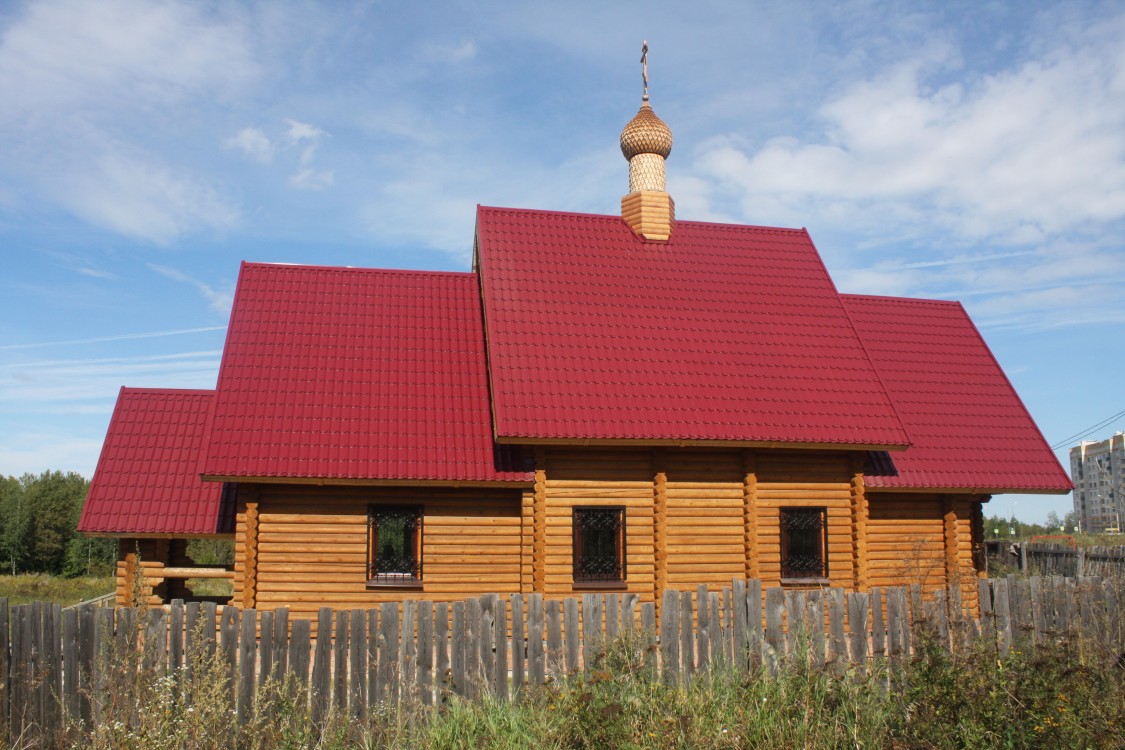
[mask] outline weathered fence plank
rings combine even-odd
[[[783,618],[785,610],[785,590],[778,588],[771,588],[766,591],[765,600],[766,618],[765,641],[765,653],[766,663],[771,673],[776,673],[781,660],[785,654],[785,635],[783,625]]]
[[[255,674],[256,659],[258,651],[256,609],[244,609],[241,614],[241,625],[240,644],[238,656],[239,678],[239,684],[237,706],[237,718],[240,725],[244,725],[249,718],[253,705],[256,685]]]
[[[450,662],[449,623],[449,605],[445,602],[436,603],[434,614],[435,652],[435,675],[434,680],[437,693],[437,702],[439,706],[444,700],[451,683]]]
[[[324,607],[319,609],[318,615],[316,644],[312,667],[312,674],[310,686],[310,715],[314,725],[321,726],[328,716],[331,696],[332,616],[334,611],[330,608]]]
[[[353,719],[362,720],[366,715],[367,651],[366,612],[357,608],[349,613],[349,641],[348,645],[349,659],[348,703],[349,714]],[[263,622],[263,632],[265,627]]]
[[[399,637],[399,608],[395,602],[385,602],[380,609],[380,623],[377,694],[378,699],[393,704],[397,703],[400,695],[399,683],[401,664]]]
[[[423,704],[428,706],[433,704],[434,622],[434,612],[433,603],[429,601],[420,601],[417,606],[417,665],[416,677],[417,689],[421,695]]]
[[[679,608],[678,593],[672,590],[664,590],[661,611],[660,638],[661,655],[663,679],[666,685],[675,686],[679,680],[679,641],[678,634]]]
[[[747,582],[746,591],[747,640],[751,669],[757,669],[762,663],[763,624],[762,610],[763,602],[761,581],[754,579]]]
[[[711,613],[709,593],[706,585],[701,585],[697,588],[696,603],[696,636],[695,640],[696,648],[696,671],[702,673],[708,671],[710,663]]]
[[[556,676],[565,674],[565,668],[563,658],[562,625],[562,612],[561,603],[557,600],[552,600],[547,603],[546,611],[547,631],[547,662],[548,672]]]
[[[692,592],[688,591],[679,592],[680,606],[680,645],[681,671],[683,683],[687,684],[695,673],[696,663],[694,650]]]
[[[526,679],[526,649],[523,598],[521,594],[513,593],[510,597],[510,607],[512,646],[512,686],[513,694],[518,697],[522,690]]]
[[[348,671],[349,613],[345,610],[334,610],[334,631],[332,635],[332,673],[330,682],[332,686],[332,697],[331,704],[337,716],[345,715],[347,707],[347,693]]]
[[[308,695],[309,689],[309,675],[311,640],[311,622],[303,619],[297,619],[292,622],[292,632],[289,640],[288,661],[289,673],[294,675],[302,699]]]
[[[544,684],[546,675],[545,668],[544,619],[544,600],[542,594],[530,594],[528,604],[527,632],[528,666],[528,680],[531,686],[538,686]]]
[[[564,625],[566,670],[567,674],[576,674],[580,667],[581,639],[579,606],[577,600],[571,598],[564,601]]]

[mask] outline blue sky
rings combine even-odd
[[[616,139],[640,103],[640,40],[650,40],[651,102],[676,135],[667,176],[680,219],[807,227],[841,291],[957,299],[965,304],[1049,441],[1055,443],[1125,409],[1125,251],[1125,10],[1119,3],[851,2],[626,3],[140,2],[133,0],[38,0],[0,3],[0,394],[0,474],[60,469],[91,475],[119,386],[213,388],[239,260],[458,270],[469,266],[476,204],[615,213],[627,188],[627,168]],[[1070,509],[1070,498],[1003,496],[986,510],[1033,520]],[[1089,437],[1097,440],[1125,427],[1120,418]]]

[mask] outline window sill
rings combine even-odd
[[[830,579],[817,577],[815,578],[781,578],[780,582],[782,586],[786,586],[799,587],[803,586],[808,587],[822,587],[830,585]]]
[[[383,589],[406,590],[412,590],[419,591],[423,590],[423,582],[419,580],[390,581],[386,580],[373,579],[367,581],[365,586],[367,590],[379,590]]]
[[[627,590],[628,585],[626,581],[575,581],[573,584],[573,590],[578,591],[623,591]]]

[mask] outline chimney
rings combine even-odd
[[[637,114],[623,129],[620,139],[622,153],[629,162],[630,192],[621,201],[622,218],[638,236],[646,240],[665,241],[670,237],[674,224],[674,203],[666,190],[665,161],[672,148],[672,135],[670,129],[653,111],[649,103],[647,71],[647,40],[643,47],[641,62],[643,67],[644,89],[641,108]]]

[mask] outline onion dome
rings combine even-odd
[[[666,159],[671,151],[673,142],[671,130],[653,111],[646,99],[635,117],[625,126],[620,137],[620,146],[624,156],[628,161],[640,154],[654,154]]]

